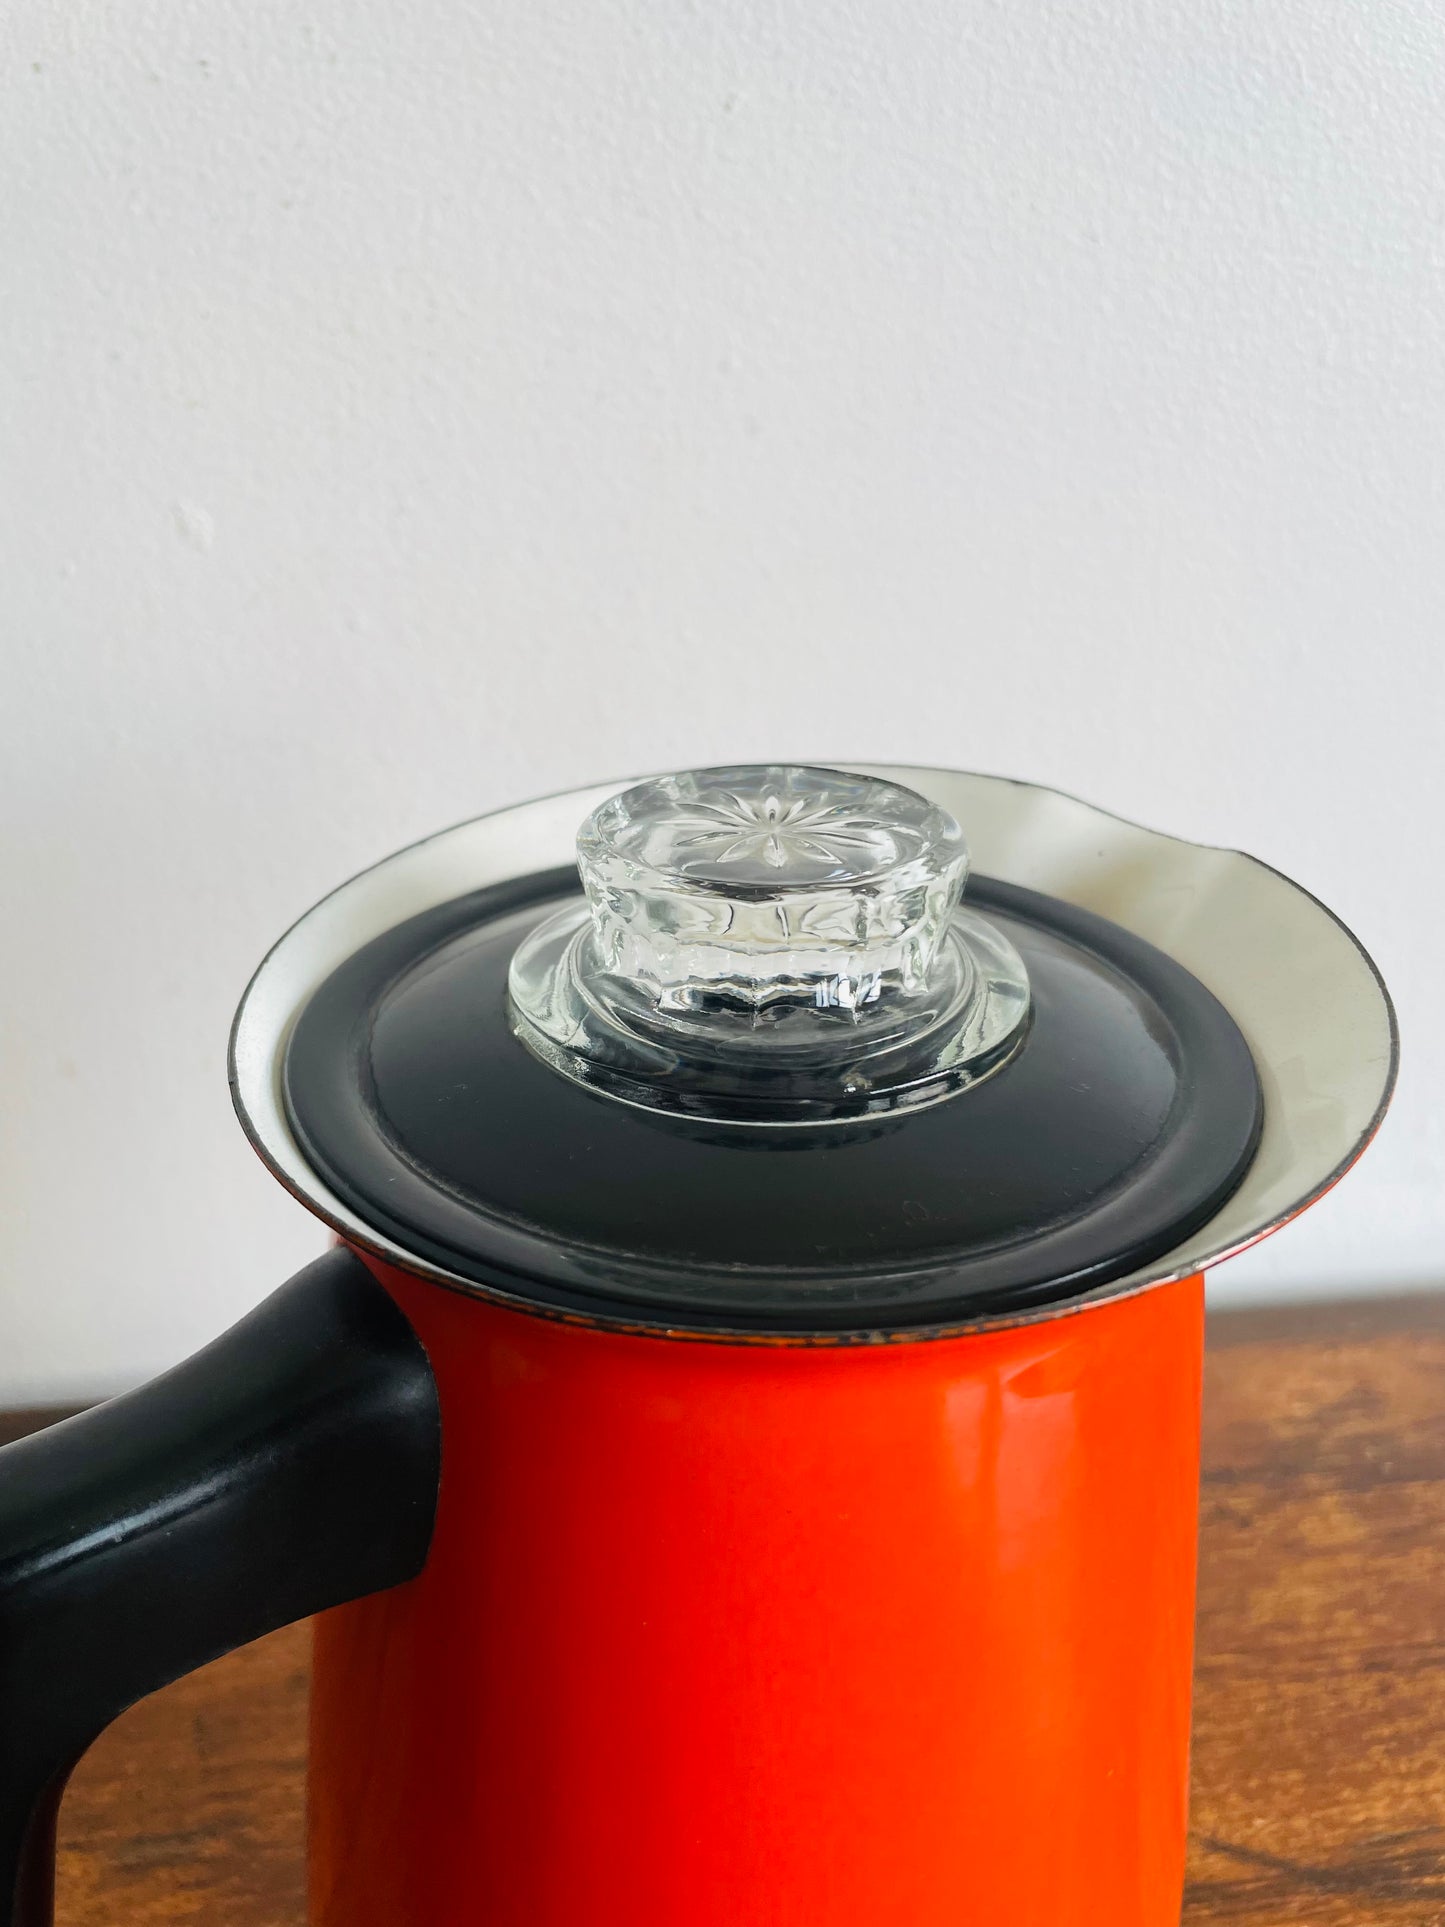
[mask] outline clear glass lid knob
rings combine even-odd
[[[583,825],[578,841],[579,870],[592,910],[598,953],[608,971],[651,984],[662,1007],[682,1011],[729,1004],[757,1013],[785,1001],[858,1013],[883,995],[885,983],[912,991],[924,983],[966,875],[967,853],[958,826],[947,813],[895,785],[823,769],[760,767],[686,773],[640,785],[605,804]]]
[[[830,1121],[933,1101],[974,1082],[1009,1056],[1023,1034],[1029,992],[1023,963],[1001,932],[958,906],[969,862],[960,827],[947,812],[903,786],[826,768],[768,765],[718,768],[652,779],[607,800],[581,826],[576,850],[586,900],[544,923],[518,948],[510,975],[513,1024],[521,1039],[553,1068],[611,1094],[662,1109],[753,1122]]]

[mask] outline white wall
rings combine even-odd
[[[1229,0],[1165,8],[1128,0],[786,0],[774,6],[606,0],[14,1],[0,23],[0,642],[3,646],[0,1403],[80,1396],[138,1379],[216,1332],[323,1242],[253,1161],[229,1112],[223,1053],[232,1004],[271,936],[335,881],[406,839],[510,799],[635,768],[781,755],[933,761],[1039,777],[1164,829],[1255,850],[1324,895],[1367,940],[1399,995],[1407,1061],[1395,1115],[1356,1176],[1303,1223],[1220,1276],[1246,1295],[1386,1289],[1445,1279],[1445,1005],[1440,871],[1445,370],[1445,15],[1437,0]]]

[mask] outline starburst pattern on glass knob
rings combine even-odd
[[[1019,1047],[1028,1008],[1028,976],[1006,936],[958,905],[969,862],[960,828],[947,811],[902,785],[830,768],[760,764],[708,769],[647,780],[607,800],[582,824],[576,844],[584,897],[537,926],[517,948],[509,976],[513,1028],[529,1049],[565,1076],[636,1104],[715,1119],[761,1123],[834,1122],[936,1101],[992,1073]]]
[[[663,1005],[684,1009],[713,999],[762,1009],[789,1001],[854,1011],[884,995],[891,983],[913,989],[925,978],[964,881],[968,855],[958,826],[946,812],[899,785],[833,770],[792,765],[717,768],[654,779],[607,801],[584,825],[578,840],[579,868],[592,910],[600,954],[614,972],[654,987]]]
[[[791,791],[786,779],[803,773],[768,770],[756,789],[718,782],[680,805],[664,839],[678,873],[698,882],[715,876],[719,882],[737,881],[753,871],[770,880],[772,872],[800,882],[808,877],[861,877],[896,859],[896,839],[851,796]]]

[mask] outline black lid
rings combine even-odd
[[[348,1207],[404,1248],[457,1276],[544,1305],[666,1329],[832,1334],[942,1325],[1065,1301],[1158,1259],[1211,1217],[1244,1177],[1261,1130],[1262,1096],[1250,1051],[1228,1011],[1186,968],[1135,935],[1085,910],[1011,884],[975,877],[967,896],[1009,939],[1028,970],[1030,1013],[1014,1049],[974,1084],[924,1108],[829,1124],[756,1125],[672,1115],[630,1104],[558,1073],[514,1034],[507,975],[517,945],[580,890],[571,868],[519,878],[425,911],[367,944],[322,982],[296,1020],[284,1057],[284,1099],[291,1126],[308,1159]]]

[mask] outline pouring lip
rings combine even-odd
[[[489,882],[510,880],[569,861],[578,821],[601,802],[646,777],[571,788],[464,820],[395,851],[345,880],[294,921],[263,957],[241,997],[229,1038],[228,1073],[237,1116],[254,1149],[277,1180],[339,1237],[384,1264],[533,1315],[645,1335],[712,1342],[798,1346],[921,1341],[1055,1319],[1202,1272],[1260,1241],[1318,1200],[1350,1169],[1379,1129],[1396,1084],[1399,1048],[1398,1020],[1380,971],[1354,932],[1312,892],[1256,856],[1155,831],[1070,793],[1020,778],[902,764],[849,764],[819,757],[818,764],[906,783],[962,820],[980,872],[1027,885],[1099,912],[1151,941],[1199,976],[1234,1015],[1254,1051],[1265,1092],[1265,1127],[1260,1149],[1238,1190],[1203,1226],[1150,1265],[1055,1303],[901,1327],[784,1332],[683,1325],[659,1311],[567,1308],[539,1303],[500,1271],[493,1284],[460,1275],[396,1242],[337,1197],[311,1165],[290,1129],[281,1095],[281,1069],[292,1026],[316,985],[363,943],[411,915]],[[1298,996],[1268,998],[1269,985],[1287,980],[1290,948],[1314,961],[1316,1000],[1334,1007],[1301,1025]],[[1167,891],[1149,898],[1149,868],[1162,857]]]

